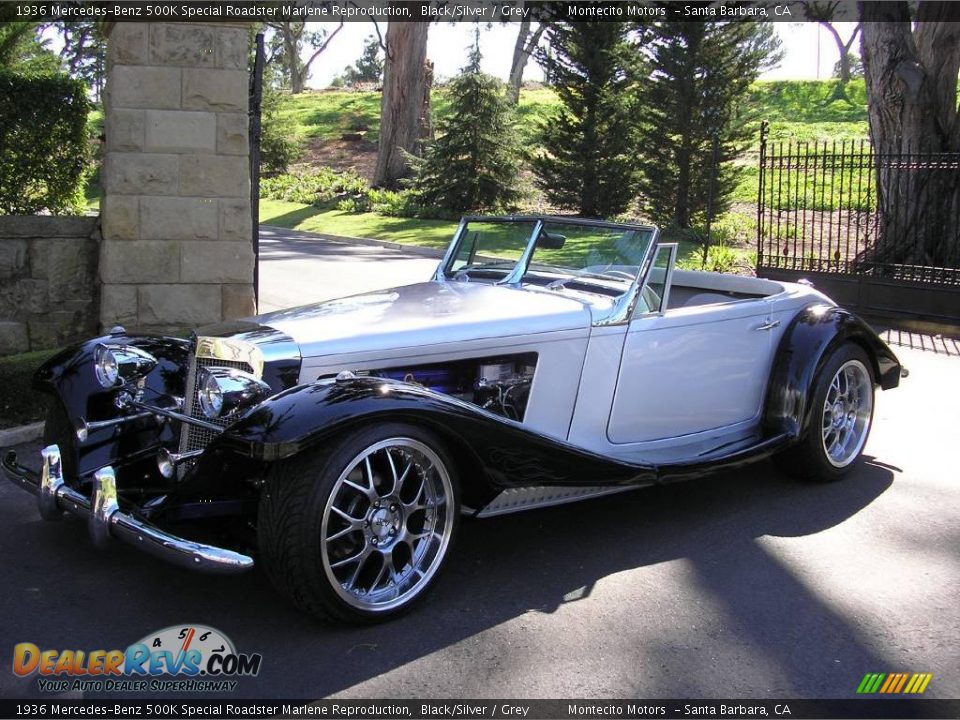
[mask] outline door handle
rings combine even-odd
[[[767,322],[753,329],[757,331],[767,331],[779,327],[781,323],[780,320],[772,320]]]

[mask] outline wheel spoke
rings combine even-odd
[[[376,494],[371,487],[364,487],[353,482],[348,479],[344,479],[343,484],[353,489],[368,498],[376,497]]]
[[[354,555],[331,564],[330,567],[334,569],[356,562],[362,565],[362,563],[369,555],[371,551],[369,546],[365,545],[363,549]]]
[[[375,493],[375,484],[374,475],[371,464],[369,455],[364,458],[364,464],[367,478],[368,482],[368,488],[371,494]]]
[[[330,509],[344,520],[349,523],[362,523],[362,518],[357,518],[348,514],[344,511],[334,505]]]
[[[347,527],[327,537],[325,542],[331,542],[347,535],[352,532],[361,531],[363,526],[363,522],[358,520],[354,520],[349,523]]]
[[[389,494],[392,495],[397,495],[399,488],[399,478],[395,462],[389,448],[384,451],[385,452],[390,468],[392,479],[392,487]]]

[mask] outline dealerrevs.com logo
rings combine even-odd
[[[43,692],[92,691],[114,692],[119,691],[154,692],[235,691],[238,681],[232,678],[257,675],[262,661],[260,653],[238,653],[232,641],[220,631],[203,625],[192,624],[168,627],[150,634],[122,650],[104,650],[42,649],[34,643],[25,642],[14,645],[13,672],[23,678],[38,675],[38,689]]]

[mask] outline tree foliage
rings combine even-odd
[[[93,93],[94,97],[99,98],[102,92],[105,80],[106,39],[104,38],[98,21],[89,20],[52,23],[64,43],[60,53],[60,59],[70,76],[84,81]]]
[[[505,96],[502,82],[480,71],[480,52],[475,46],[469,64],[449,83],[450,116],[440,124],[437,140],[429,145],[424,159],[416,164],[417,173],[415,187],[422,203],[457,212],[505,209],[514,204],[521,197],[518,182],[520,150],[514,125],[513,111]]]
[[[82,190],[88,159],[86,123],[89,110],[85,84],[64,75],[26,75],[0,69],[0,206],[0,214],[77,213],[82,203]]]
[[[49,40],[40,37],[41,26],[37,23],[25,21],[0,21],[0,68],[30,73],[57,73],[60,69],[60,63],[55,53],[48,48]],[[6,17],[3,13],[0,18]]]
[[[272,21],[264,23],[271,32],[267,41],[269,52],[266,60],[268,65],[279,68],[284,84],[292,94],[302,93],[310,74],[310,68],[342,29],[344,24],[342,20],[333,30],[321,29],[316,31],[309,28],[315,24],[302,21]],[[310,53],[304,60],[303,56],[304,52]]]
[[[263,172],[269,174],[285,173],[291,164],[299,160],[302,155],[302,149],[295,137],[296,131],[293,121],[281,113],[285,95],[279,90],[265,84],[263,88],[261,107],[260,159]]]
[[[736,169],[732,164],[750,136],[742,108],[750,86],[762,70],[779,60],[779,42],[768,23],[734,21],[730,22],[662,22],[651,26],[652,37],[647,49],[652,65],[652,72],[642,94],[642,122],[639,145],[644,156],[644,171],[640,187],[645,211],[657,222],[687,228],[706,217],[709,203],[714,216],[727,210],[737,179]]]
[[[362,83],[381,83],[383,78],[384,61],[381,55],[382,50],[379,39],[372,35],[366,38],[361,55],[354,64],[345,68],[341,78],[343,86],[352,87]]]
[[[538,59],[562,103],[561,109],[541,127],[544,151],[532,158],[537,185],[543,189],[549,201],[559,207],[578,211],[581,215],[606,217],[624,212],[635,197],[637,172],[635,123],[639,57],[626,23],[591,21],[553,24],[547,32],[550,52],[538,51]]]

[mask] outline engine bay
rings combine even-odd
[[[526,354],[476,358],[432,364],[396,367],[370,371],[368,375],[418,384],[433,391],[446,394],[512,420],[522,421],[525,413],[537,362],[536,352]]]

